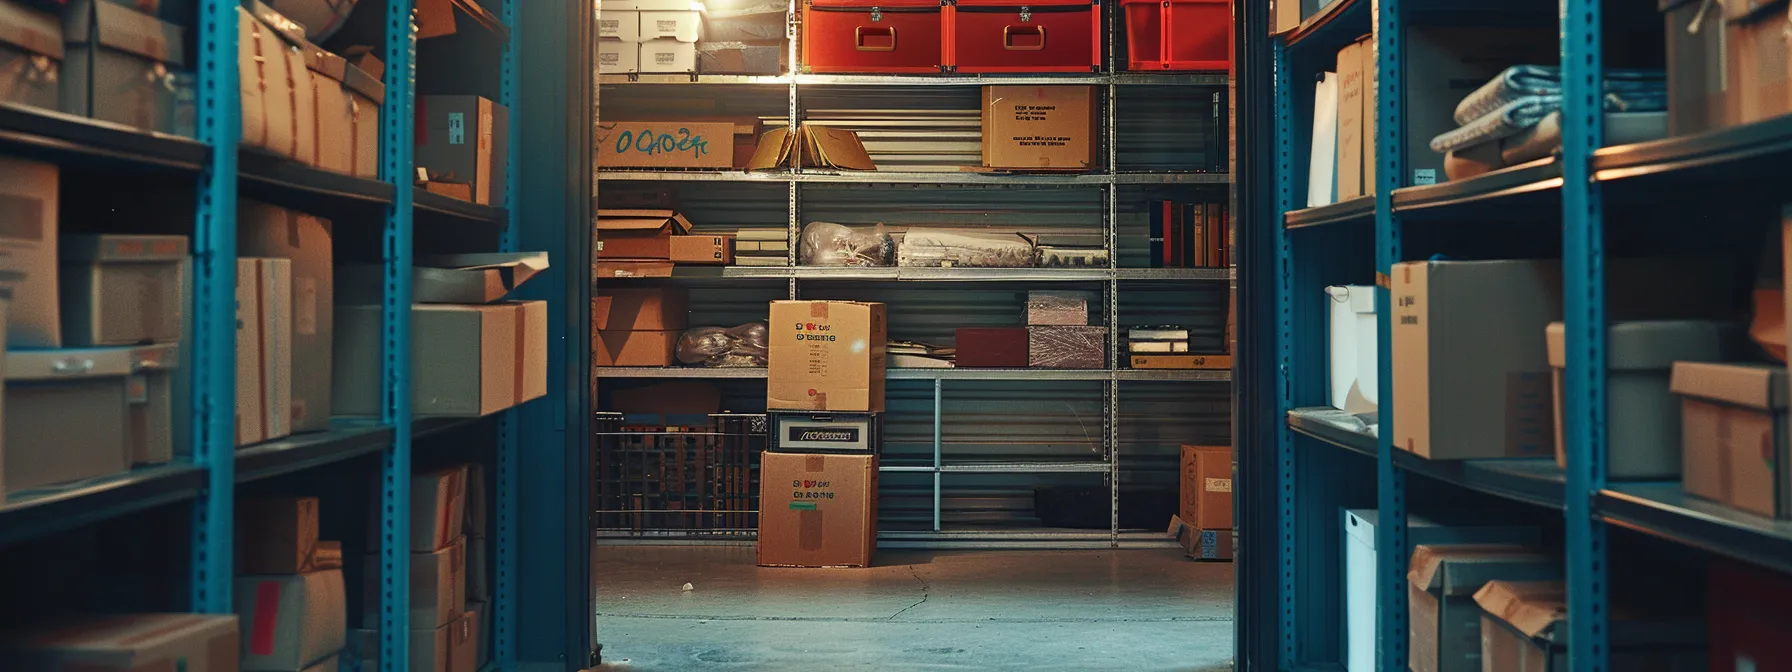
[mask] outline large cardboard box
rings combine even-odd
[[[1554,27],[1518,28],[1476,28],[1429,26],[1407,31],[1403,46],[1404,80],[1406,175],[1401,176],[1399,185],[1410,186],[1445,182],[1444,155],[1429,149],[1430,139],[1461,126],[1454,119],[1454,109],[1461,100],[1513,63],[1554,65],[1559,61],[1560,45],[1558,32]]]
[[[547,305],[542,301],[475,305],[419,304],[412,307],[413,414],[430,416],[475,417],[486,415],[546,395]],[[378,378],[379,307],[349,306],[338,308],[333,400],[335,415],[378,415]]]
[[[62,346],[58,296],[58,280],[59,168],[52,164],[0,156],[0,289],[10,294],[6,340],[7,346],[13,348],[53,348]]]
[[[167,235],[70,235],[61,239],[60,290],[64,343],[73,346],[126,345],[180,340],[183,321],[182,278],[188,251],[187,237]]]
[[[1367,114],[1373,114],[1364,108],[1365,87],[1362,52],[1368,45],[1362,42],[1351,42],[1337,52],[1335,69],[1339,77],[1337,111],[1337,139],[1336,198],[1341,201],[1364,195],[1363,171],[1365,131],[1364,122]]]
[[[185,36],[182,28],[116,3],[99,0],[76,0],[63,10],[63,34],[66,45],[62,70],[62,111],[164,134],[180,132],[175,113],[177,95],[171,79],[172,73],[186,70],[184,55]]]
[[[1214,446],[1182,445],[1181,450],[1180,506],[1179,513],[1181,519],[1202,530],[1232,529],[1234,525],[1233,490],[1233,463],[1231,446]]]
[[[1566,587],[1561,581],[1501,581],[1491,581],[1474,594],[1475,600],[1484,612],[1481,620],[1482,672],[1569,672]],[[1631,610],[1613,610],[1606,629],[1610,669],[1670,672],[1706,672],[1708,661],[1703,623],[1678,609],[1649,604],[1664,613],[1651,615]]]
[[[334,264],[331,221],[319,217],[253,201],[242,201],[239,206],[238,253],[249,256],[285,259],[292,265],[288,305],[291,311],[290,342],[293,361],[300,364],[291,370],[289,413],[292,432],[327,431],[331,414],[332,366],[334,334]]]
[[[687,234],[691,227],[690,222],[677,212],[670,210],[652,210],[604,209],[598,211],[596,227],[598,241],[596,245],[597,257],[605,259],[671,259],[672,237]]]
[[[238,616],[182,613],[158,613],[93,617],[69,624],[15,631],[0,641],[0,668],[12,670],[162,670],[183,669],[187,672],[235,672],[239,669]]]
[[[99,348],[54,350],[13,350],[5,352],[4,422],[0,471],[7,492],[122,472],[130,467],[130,453],[127,444],[127,383],[131,368],[131,348]]]
[[[875,455],[763,453],[761,457],[760,527],[757,548],[757,564],[764,566],[822,567],[869,567],[876,543],[878,475]]]
[[[247,131],[256,127],[265,132],[266,143],[255,146],[308,165],[316,165],[319,125],[316,88],[310,64],[311,53],[318,49],[308,41],[305,27],[287,17],[260,0],[252,0],[244,5],[258,23],[249,28],[256,41],[243,40],[239,45],[239,60],[251,60],[256,66],[252,72],[239,71],[243,86],[256,86],[262,89],[262,111],[244,107],[245,144],[251,137]],[[282,120],[291,124],[286,128],[275,128]],[[263,120],[252,119],[259,114]]]
[[[840,301],[772,301],[769,314],[768,381],[768,410],[884,411],[887,327],[884,304]]]
[[[247,672],[290,672],[304,669],[316,662],[334,655],[345,646],[347,631],[347,599],[342,570],[332,569],[303,574],[250,576],[236,578],[234,592],[235,610],[241,621],[242,669]]]
[[[1481,670],[1480,609],[1472,596],[1488,582],[1495,580],[1560,580],[1563,571],[1561,558],[1534,549],[1513,545],[1469,545],[1447,546],[1422,545],[1415,547],[1407,576],[1408,584],[1410,635],[1409,661],[1414,672],[1477,672]]]
[[[459,618],[466,609],[467,551],[465,540],[458,537],[449,545],[431,553],[411,553],[409,567],[410,622],[412,630],[430,630],[450,624]],[[378,554],[366,557],[363,575],[363,623],[371,624],[379,622],[380,560]]]
[[[431,178],[471,184],[474,203],[507,208],[506,197],[509,144],[508,108],[482,97],[466,95],[427,95],[419,98],[415,140],[416,166],[427,169]]]
[[[737,125],[730,122],[693,122],[665,120],[661,121],[625,121],[599,122],[595,139],[596,163],[603,168],[691,168],[728,169],[736,166],[734,145]]]
[[[319,500],[315,497],[283,497],[241,498],[237,504],[236,526],[237,538],[236,569],[239,574],[258,575],[296,574],[315,570],[319,540]]]
[[[1787,414],[1788,399],[1786,367],[1779,365],[1682,362],[1674,362],[1669,386],[1681,401],[1682,487],[1686,493],[1763,516],[1792,518],[1792,454],[1788,447]]]
[[[981,130],[984,167],[1029,170],[1088,170],[1097,166],[1096,151],[1098,146],[1096,86],[1054,86],[998,85],[983,87],[982,124]]]
[[[613,366],[658,367],[671,366],[676,362],[675,349],[682,332],[677,330],[605,330],[594,333],[593,352],[595,366]]]
[[[263,258],[238,258],[237,263],[237,303],[236,360],[237,382],[236,425],[237,445],[241,446],[281,438],[292,433],[291,412],[293,358],[292,261],[285,259]]]
[[[469,611],[449,624],[433,629],[412,629],[410,636],[410,649],[409,654],[411,669],[415,672],[477,672],[478,640],[481,625],[477,614]]]

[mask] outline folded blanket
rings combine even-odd
[[[1454,111],[1454,120],[1460,125],[1465,125],[1521,98],[1532,96],[1560,96],[1564,89],[1559,68],[1552,66],[1519,65],[1510,67],[1463,99]],[[1626,98],[1630,94],[1650,92],[1664,92],[1666,83],[1664,70],[1611,69],[1606,71],[1604,78],[1604,92]]]
[[[1561,109],[1563,97],[1559,94],[1522,96],[1431,140],[1430,148],[1440,153],[1486,142],[1499,140],[1521,132]],[[1657,112],[1666,110],[1666,90],[1644,91],[1639,90],[1623,93],[1609,92],[1605,95],[1604,108],[1605,112]]]

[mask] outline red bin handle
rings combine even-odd
[[[891,26],[882,27],[868,26],[855,27],[855,46],[858,51],[871,51],[886,52],[895,50],[897,39],[895,27]]]
[[[1020,26],[1010,25],[1004,27],[1004,48],[1008,50],[1027,51],[1036,51],[1045,49],[1046,35],[1045,26]],[[1033,38],[1037,41],[1016,43],[1016,36],[1024,39]]]

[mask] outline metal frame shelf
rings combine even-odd
[[[961,171],[826,171],[808,170],[793,172],[788,170],[760,171],[640,170],[605,169],[598,172],[597,180],[665,182],[701,181],[724,182],[885,184],[1041,186],[1135,184],[1139,185],[1206,184],[1230,184],[1230,176],[1223,173],[1190,171],[1065,173],[996,173]]]
[[[1018,380],[1063,381],[1085,380],[1225,382],[1232,379],[1231,370],[1163,369],[988,369],[966,368],[888,368],[886,372],[886,380]],[[762,379],[767,376],[766,369],[753,367],[732,368],[680,367],[594,367],[593,376],[600,379],[674,379],[693,378],[716,379]]]
[[[9,153],[27,154],[50,160],[92,160],[122,165],[190,171],[198,171],[210,160],[204,143],[189,138],[145,133],[132,128],[49,110],[42,110],[9,103],[0,103],[0,148]]]
[[[651,277],[647,276],[602,278],[607,281],[713,280],[727,278],[781,280],[795,279],[804,280],[889,282],[1098,282],[1110,280],[1139,281],[1222,281],[1232,279],[1232,271],[1226,268],[1036,268],[1014,269],[975,268],[831,267],[780,267],[690,266],[676,266],[671,277]]]
[[[806,86],[963,86],[1053,84],[1126,85],[1199,85],[1222,86],[1228,82],[1227,73],[1179,72],[1175,73],[1127,72],[1114,74],[1070,75],[856,75],[834,74],[766,75],[664,74],[604,74],[599,76],[599,83],[606,86],[635,85],[787,85],[793,82]]]

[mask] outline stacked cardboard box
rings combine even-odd
[[[789,265],[789,233],[784,229],[740,229],[736,235],[734,264],[740,266],[765,267],[780,267]]]
[[[237,532],[237,577],[234,590],[235,610],[241,621],[241,669],[248,672],[304,672],[321,667],[331,670],[347,639],[347,597],[342,568],[341,543],[319,540],[319,500],[314,497],[281,497],[242,500],[238,507]]]
[[[1030,367],[1096,369],[1106,368],[1106,327],[1088,325],[1088,295],[1071,292],[1032,291],[1027,296],[1026,365]]]
[[[600,4],[599,23],[599,71],[605,73],[688,73],[697,71],[697,43],[704,35],[705,11],[703,3],[686,0],[605,0]]]
[[[267,406],[267,413],[285,416],[290,421],[289,432],[298,433],[328,430],[332,406],[331,398],[335,292],[332,221],[327,219],[277,206],[246,200],[239,203],[239,252],[245,256],[282,260],[289,276],[283,283],[288,297],[282,302],[291,315],[286,332],[274,346],[289,354],[293,364],[279,377],[285,381],[284,406]],[[278,384],[264,378],[264,385]]]
[[[1177,520],[1172,522],[1172,532],[1182,543],[1188,557],[1207,560],[1230,560],[1233,556],[1232,530],[1234,526],[1232,485],[1233,465],[1231,446],[1182,445],[1181,450],[1180,504]],[[1185,528],[1178,530],[1178,522]]]
[[[352,63],[309,42],[305,27],[255,0],[238,7],[239,58],[243,144],[311,166],[368,179],[378,177],[379,120],[384,94],[381,73],[364,71],[365,60]]]
[[[139,670],[185,670],[189,672],[237,672],[239,626],[237,616],[171,613],[109,615],[38,628],[7,637],[0,645],[0,670],[70,670],[74,669]]]
[[[593,342],[594,366],[670,366],[675,363],[674,350],[680,336],[687,325],[688,301],[686,290],[680,288],[606,289],[607,307],[594,304],[593,321]]]
[[[464,534],[466,524],[469,469],[463,464],[414,476],[411,483],[410,594],[410,669],[431,672],[473,672],[477,667],[481,615],[468,608],[468,539]],[[363,629],[374,630],[379,622],[380,576],[379,555],[371,554],[365,560]],[[359,630],[349,637],[358,641],[376,636]],[[357,645],[362,657],[372,653]],[[377,529],[376,521],[370,521],[370,534]],[[369,548],[377,548],[377,540],[369,539]]]
[[[675,211],[652,209],[604,209],[598,211],[595,252],[598,277],[669,277],[672,270],[672,238],[688,234],[691,223]]]

